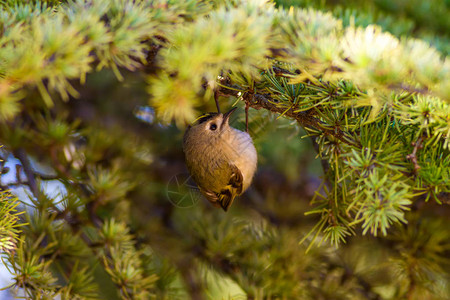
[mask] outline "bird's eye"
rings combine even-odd
[[[210,126],[210,130],[214,131],[215,130],[217,129],[217,125],[215,124],[211,124]]]

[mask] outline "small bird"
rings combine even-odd
[[[224,114],[218,113],[208,113],[196,120],[193,125],[189,126],[184,134],[183,143],[183,150],[185,154],[186,163],[191,175],[197,184],[202,194],[216,207],[222,207],[226,212],[232,204],[235,197],[240,195],[250,186],[252,179],[257,167],[257,153],[251,137],[247,132],[243,132],[234,128],[229,125],[229,118],[236,108],[234,108]]]

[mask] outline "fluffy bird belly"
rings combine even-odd
[[[224,151],[228,157],[227,159],[232,162],[241,172],[243,177],[243,192],[250,186],[252,179],[257,167],[257,153],[252,141],[251,137],[246,132],[242,132],[236,129],[232,128],[232,130],[238,131],[238,134],[234,135],[235,137],[227,142],[226,145],[223,145],[224,149],[228,147],[227,151]]]

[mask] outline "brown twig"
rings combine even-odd
[[[248,134],[248,112],[250,104],[253,100],[254,94],[254,83],[253,81],[252,87],[248,92],[244,93],[243,98],[243,99],[245,102],[245,117],[246,131]]]
[[[423,136],[420,136],[416,142],[412,142],[411,145],[414,146],[413,152],[405,157],[410,160],[411,160],[414,165],[414,173],[417,174],[418,170],[421,168],[417,160],[417,150],[423,148],[422,141],[423,143]]]
[[[31,164],[25,151],[22,147],[13,151],[14,156],[21,162],[23,169],[24,172],[27,178],[27,184],[29,187],[34,197],[38,198],[40,193],[40,190],[37,184],[35,177],[34,172],[31,166]],[[19,176],[18,180],[20,181],[20,173]]]
[[[249,104],[247,101],[245,104],[245,122],[246,130],[247,134],[249,132],[248,129],[248,116]]]
[[[219,114],[221,113],[220,106],[218,100],[219,96],[219,92],[217,88],[214,92],[214,98],[216,105],[217,109],[217,113]]]
[[[297,74],[293,73],[288,70],[278,67],[273,66],[271,69],[275,76],[282,77],[287,77],[291,78]]]

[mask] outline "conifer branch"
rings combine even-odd
[[[295,120],[303,127],[306,129],[311,128],[322,131],[325,134],[331,136],[344,143],[355,147],[360,148],[361,146],[338,127],[331,129],[325,127],[323,122],[316,118],[313,110],[295,112],[294,106],[287,109],[278,105],[277,106],[278,100],[274,99],[268,93],[244,93],[243,100],[249,102],[249,106],[257,110],[265,109],[273,113],[279,114]],[[222,82],[220,88],[219,88],[221,95],[239,97],[237,89]]]
[[[19,148],[15,150],[14,149],[13,153],[16,158],[21,162],[22,166],[22,167],[27,178],[27,184],[29,187],[34,196],[34,197],[39,198],[40,192],[40,190],[38,186],[36,181],[34,172],[32,168],[28,157],[24,149],[23,148]],[[20,174],[19,177],[17,178],[20,178]]]

